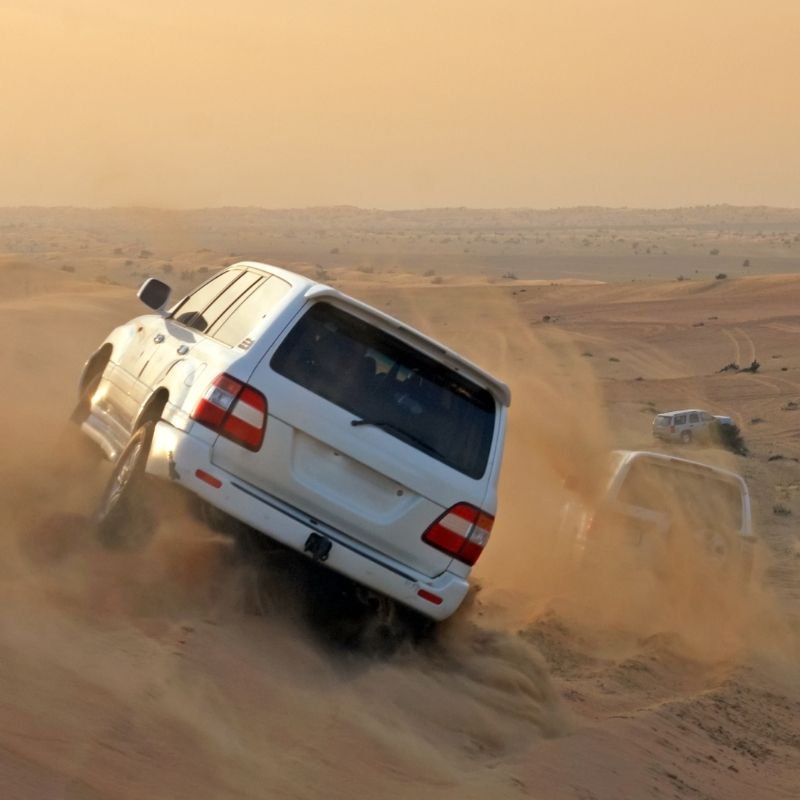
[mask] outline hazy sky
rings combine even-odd
[[[368,207],[629,205],[666,206],[724,202],[800,206],[800,0],[307,0],[0,0],[0,205],[37,204],[199,206],[226,205],[296,206],[350,204]]]

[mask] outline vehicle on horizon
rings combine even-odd
[[[373,307],[300,275],[258,262],[240,262],[219,272],[166,310],[171,287],[155,278],[146,279],[137,295],[153,312],[115,328],[86,363],[79,381],[79,401],[72,418],[115,464],[96,515],[99,534],[110,541],[136,536],[145,475],[182,487],[211,510],[348,578],[363,594],[410,609],[429,620],[444,620],[457,610],[468,592],[470,572],[487,544],[493,526],[510,394],[507,385],[450,349]]]
[[[754,539],[750,495],[746,481],[738,474],[722,468],[658,452],[617,450],[611,453],[598,488],[590,501],[578,493],[564,506],[560,534],[572,556],[580,561],[594,550],[602,549],[610,543],[630,545],[637,551],[642,564],[658,569],[662,566],[659,562],[673,537],[687,534],[709,558],[718,564],[737,569],[746,578],[752,569]],[[567,489],[579,489],[574,480],[568,481]]]
[[[702,409],[686,409],[678,411],[661,412],[654,417],[652,425],[652,434],[655,439],[668,442],[679,442],[685,444],[689,444],[693,442],[710,442],[720,439],[720,429],[726,426],[735,426],[734,420],[730,416],[714,415]]]

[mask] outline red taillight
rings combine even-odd
[[[494,521],[494,517],[467,503],[459,503],[448,510],[427,529],[423,535],[423,541],[470,566],[476,563],[488,541]]]
[[[263,394],[251,387],[226,374],[221,374],[212,382],[192,413],[191,419],[215,431],[226,438],[250,450],[257,451],[262,444],[267,422],[267,401]]]

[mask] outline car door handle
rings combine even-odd
[[[177,354],[182,355],[186,354],[189,350],[189,346],[185,344],[181,344],[177,349]]]
[[[165,340],[165,336],[163,334],[159,333],[153,338],[153,342],[157,344],[161,343]]]

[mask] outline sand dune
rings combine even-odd
[[[102,470],[63,432],[81,362],[112,325],[138,311],[131,291],[9,261],[1,267],[0,364],[5,377],[0,462],[0,698],[0,796],[19,798],[249,797],[634,798],[648,797],[795,798],[800,778],[800,546],[794,521],[800,506],[800,421],[781,407],[800,396],[800,361],[796,341],[800,280],[789,275],[728,281],[570,285],[518,281],[493,285],[451,277],[436,287],[381,274],[341,273],[337,284],[451,344],[510,381],[514,395],[500,511],[491,546],[477,569],[481,590],[468,610],[444,629],[435,644],[384,659],[337,651],[299,617],[297,593],[278,580],[264,592],[264,616],[253,616],[245,602],[251,573],[230,557],[230,546],[177,507],[168,506],[154,542],[141,554],[106,552],[95,544],[85,520],[102,479]],[[741,470],[751,482],[763,547],[760,579],[746,596],[739,586],[692,573],[691,563],[658,598],[642,578],[612,567],[593,587],[582,583],[554,557],[553,536],[568,474],[592,473],[612,445],[650,446],[649,423],[655,408],[698,405],[736,416],[753,454],[745,459],[721,451],[693,450],[695,456]],[[717,373],[722,364],[755,358],[763,364],[757,375]],[[795,516],[773,515],[779,501]]]

